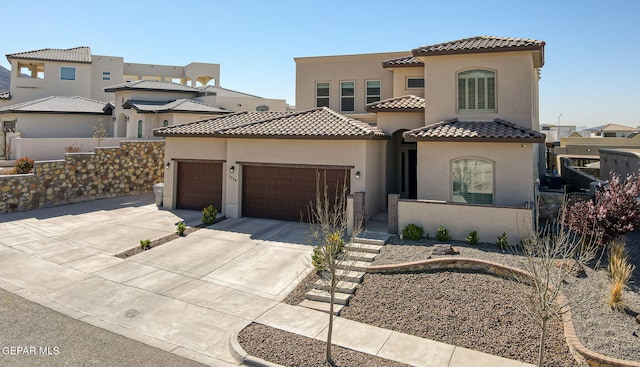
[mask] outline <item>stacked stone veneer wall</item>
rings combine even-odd
[[[74,202],[144,193],[152,190],[152,185],[163,181],[164,141],[124,141],[117,147],[96,148],[93,153],[67,153],[64,160],[46,161],[35,161],[34,174],[0,176],[0,214],[17,211],[22,211]]]
[[[407,263],[383,265],[375,265],[369,266],[366,270],[367,273],[384,273],[388,274],[397,273],[457,270],[486,273],[510,279],[519,279],[523,281],[532,276],[523,270],[488,261],[466,258],[454,257],[450,258],[430,259]],[[572,311],[568,311],[562,315],[565,338],[575,359],[583,365],[585,362],[588,366],[597,367],[640,367],[640,362],[625,360],[609,357],[593,351],[584,346],[578,339],[572,319]],[[558,302],[562,304],[566,302],[563,294],[559,293]]]

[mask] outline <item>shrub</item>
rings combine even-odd
[[[78,144],[74,142],[73,144],[64,148],[66,153],[78,153],[80,150],[82,146],[76,145]]]
[[[209,225],[213,224],[215,221],[217,215],[217,211],[215,207],[212,205],[210,205],[202,209],[202,217],[201,219],[204,224]]]
[[[335,232],[325,239],[325,244],[314,247],[312,255],[312,264],[317,271],[327,270],[331,258],[335,259],[344,249],[344,241],[338,232]],[[329,255],[329,259],[326,255]]]
[[[602,245],[606,245],[616,238],[640,227],[640,203],[637,199],[640,194],[640,178],[634,174],[627,176],[625,181],[621,181],[619,175],[612,171],[610,180],[599,186],[594,200],[581,201],[571,204],[568,208],[568,213],[564,216],[564,220],[572,230],[580,234],[585,242],[595,241]]]
[[[628,282],[634,269],[633,265],[629,264],[628,259],[628,254],[625,248],[624,242],[620,240],[616,240],[612,244],[609,255],[609,261],[608,268],[609,274],[612,280],[612,287],[609,302],[610,307],[615,310],[623,310],[625,307],[623,303],[623,297],[622,293]]]
[[[14,174],[26,174],[31,173],[33,172],[34,164],[34,160],[28,157],[24,157],[19,159],[15,162],[15,163],[11,173]]]
[[[186,229],[186,225],[184,221],[181,221],[176,224],[176,232],[179,236],[183,236]]]
[[[509,245],[508,236],[506,232],[503,232],[502,234],[498,236],[496,243],[496,245],[502,249],[506,249]]]
[[[448,230],[442,225],[440,225],[437,229],[435,237],[437,241],[444,242],[449,241],[451,240],[451,236],[449,234]]]
[[[405,226],[402,232],[403,238],[409,240],[421,240],[424,234],[424,229],[420,226],[413,224],[407,224],[409,225]]]
[[[150,239],[146,239],[144,240],[140,240],[140,246],[142,250],[145,250],[150,249],[151,240]]]
[[[479,237],[478,236],[477,231],[473,230],[475,231],[470,232],[469,236],[466,237],[466,240],[468,244],[473,245],[478,245],[479,241]]]

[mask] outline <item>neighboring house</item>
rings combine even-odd
[[[185,66],[142,64],[125,62],[123,57],[92,55],[89,47],[77,47],[69,49],[46,49],[8,54],[7,59],[11,65],[11,81],[9,94],[4,98],[0,98],[0,106],[28,101],[51,96],[78,96],[100,101],[114,101],[114,94],[103,90],[107,87],[119,83],[144,79],[173,82],[194,87],[209,84],[219,85],[220,73],[220,64],[192,63]]]
[[[617,124],[608,124],[591,128],[590,128],[583,131],[590,133],[590,137],[615,138],[625,138],[632,134],[640,132],[640,129]]]
[[[544,135],[538,132],[538,73],[544,62],[544,42],[526,39],[482,36],[417,48],[410,52],[303,58],[296,58],[296,107],[301,111],[287,115],[236,114],[154,130],[154,134],[166,138],[165,206],[200,208],[217,201],[226,217],[251,216],[297,220],[315,192],[314,171],[327,172],[334,178],[347,173],[350,192],[364,199],[364,218],[388,207],[391,232],[410,223],[422,224],[431,233],[440,224],[447,226],[455,238],[462,239],[472,230],[477,230],[483,240],[490,241],[504,231],[517,238],[522,225],[531,225],[540,167],[544,168]],[[208,197],[212,188],[221,193],[216,198]]]
[[[292,108],[288,105],[284,99],[270,99],[257,96],[212,85],[206,85],[199,88],[207,92],[205,97],[198,98],[202,101],[226,110],[231,111],[283,111],[292,112]]]

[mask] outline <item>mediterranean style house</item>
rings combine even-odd
[[[153,137],[151,130],[155,128],[242,110],[258,111],[287,111],[289,107],[284,99],[268,99],[220,87],[220,64],[192,63],[182,66],[130,63],[117,56],[92,55],[89,47],[78,47],[69,49],[46,49],[8,54],[7,59],[11,65],[11,82],[9,91],[0,91],[0,158],[10,155],[13,159],[28,155],[36,159],[51,159],[63,157],[65,146],[79,144],[89,150],[93,149],[92,134],[98,123],[103,123],[110,138],[145,139]],[[11,146],[11,152],[5,152],[7,146]],[[5,144],[10,136],[12,143]]]
[[[153,134],[166,138],[164,207],[198,209],[213,203],[227,217],[249,216],[298,220],[316,193],[316,172],[326,177],[330,186],[345,181],[353,198],[350,210],[366,219],[380,211],[388,210],[390,232],[397,232],[410,223],[421,225],[432,234],[439,225],[445,225],[455,239],[462,239],[475,229],[483,241],[492,241],[504,231],[516,238],[520,237],[520,229],[532,225],[540,168],[544,166],[544,135],[538,132],[538,84],[544,60],[544,42],[530,39],[481,36],[421,47],[405,52],[357,55],[296,58],[296,104],[298,113],[238,113],[156,129]]]

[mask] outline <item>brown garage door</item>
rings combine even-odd
[[[316,174],[320,172],[321,183],[326,172],[326,180],[330,197],[335,197],[336,187],[340,186],[338,192],[342,192],[342,182],[347,178],[347,187],[349,187],[349,170],[343,169],[301,168],[264,166],[251,166],[243,165],[242,202],[242,216],[257,217],[284,220],[299,221],[303,213],[302,220],[308,220],[307,211],[308,205],[316,196]]]
[[[177,196],[176,207],[183,209],[201,210],[205,207],[212,204],[220,211],[222,202],[222,163],[210,162],[178,162]]]

